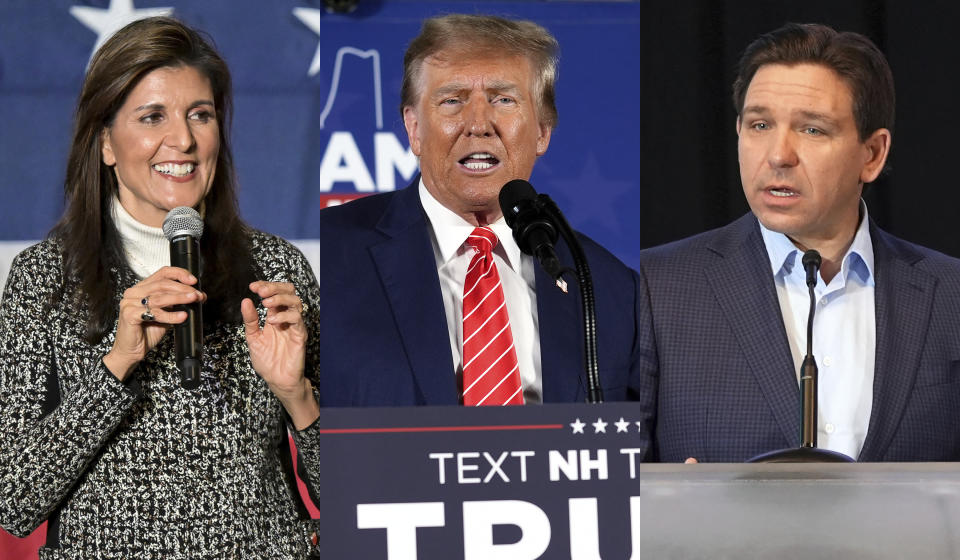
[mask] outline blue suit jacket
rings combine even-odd
[[[644,287],[641,345],[641,394],[650,446],[649,460],[680,461],[691,456],[703,461],[742,461],[763,452],[800,445],[800,392],[769,263],[756,218],[749,214],[728,226],[678,242],[642,252],[640,272]],[[875,252],[876,352],[873,408],[859,461],[960,461],[960,260],[904,242],[871,225],[870,231]]]
[[[459,396],[436,263],[428,231],[429,225],[418,196],[418,176],[409,188],[367,197],[320,211],[315,233],[321,244],[318,276],[323,324],[320,330],[322,348],[316,383],[322,406],[456,405]],[[606,400],[636,399],[637,312],[639,279],[635,273],[591,240],[581,237],[595,284],[599,343],[599,366]],[[541,348],[544,402],[577,402],[585,399],[579,289],[572,283],[570,294],[563,294],[538,267],[536,274],[536,294]],[[562,262],[573,265],[567,247],[561,242],[557,249]]]

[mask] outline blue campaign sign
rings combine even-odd
[[[411,152],[398,107],[404,50],[425,17],[450,12],[489,13],[532,19],[548,28],[559,40],[561,51],[558,91],[559,122],[546,154],[537,163],[531,182],[538,190],[550,194],[576,229],[586,232],[630,264],[638,250],[639,140],[639,3],[604,1],[535,2],[517,1],[469,2],[414,0],[364,0],[352,14],[327,14],[320,0],[209,0],[201,3],[178,0],[7,0],[0,9],[0,162],[4,172],[0,193],[6,203],[0,206],[0,280],[4,279],[11,255],[48,232],[62,212],[62,188],[74,106],[91,53],[118,27],[131,20],[158,14],[170,14],[209,33],[229,64],[234,78],[235,115],[232,132],[242,215],[253,226],[297,241],[316,266],[319,257],[310,252],[316,214],[326,206],[371,193],[402,188],[417,174],[417,161]]]
[[[318,536],[330,558],[484,560],[495,558],[556,559],[639,558],[640,532],[639,464],[644,451],[640,440],[637,404],[608,403],[600,405],[574,404],[504,407],[413,407],[409,408],[323,409],[316,425],[322,427],[322,475],[312,482],[319,511]]]

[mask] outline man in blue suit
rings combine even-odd
[[[524,403],[584,401],[585,389],[579,295],[562,293],[528,256],[522,255],[501,215],[497,197],[502,186],[513,179],[529,179],[536,159],[546,152],[557,114],[554,102],[557,44],[551,34],[534,23],[483,16],[454,15],[429,19],[407,50],[401,95],[402,114],[412,150],[419,158],[421,173],[407,188],[358,200],[321,212],[317,233],[321,243],[319,275],[324,322],[318,339],[323,348],[316,391],[323,406],[426,405],[457,404],[464,393],[463,295],[468,266],[477,251],[466,243],[477,226],[487,226],[499,239],[492,254],[502,284]],[[585,237],[581,239],[595,279],[600,376],[607,401],[637,398],[639,277],[609,253]],[[562,262],[572,263],[568,248],[560,242],[557,249]]]
[[[895,238],[873,224],[861,199],[862,189],[882,172],[890,148],[894,114],[893,79],[885,58],[867,38],[853,33],[839,33],[822,25],[789,25],[756,39],[743,54],[734,88],[741,181],[751,212],[726,227],[644,252],[639,270],[644,286],[641,389],[650,445],[647,460],[743,461],[768,451],[799,446],[801,401],[797,373],[805,352],[809,300],[801,257],[807,249],[817,249],[823,258],[815,289],[816,307],[813,347],[819,366],[818,445],[864,461],[960,461],[960,261]]]

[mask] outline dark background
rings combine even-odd
[[[726,224],[748,210],[740,186],[736,148],[735,117],[730,94],[738,59],[745,46],[759,35],[789,22],[826,24],[840,31],[855,31],[870,37],[886,54],[893,71],[897,93],[896,121],[888,172],[872,185],[865,196],[871,217],[884,229],[912,241],[959,257],[958,207],[953,165],[957,165],[957,132],[960,127],[957,105],[958,5],[950,2],[834,1],[777,2],[704,0],[699,2],[643,2],[645,17],[641,18],[642,88],[636,95],[616,90],[615,77],[611,77],[612,96],[620,102],[639,102],[642,106],[641,147],[642,191],[639,208],[640,242],[645,248]]]

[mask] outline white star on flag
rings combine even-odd
[[[299,7],[293,9],[293,13],[299,20],[313,31],[319,36],[321,35],[322,10],[310,8],[303,8]],[[321,65],[321,45],[319,41],[316,50],[308,72],[308,76],[313,76],[319,72]]]
[[[595,433],[606,433],[605,429],[608,423],[604,422],[600,417],[596,422],[592,423],[595,429]]]
[[[78,20],[99,35],[92,50],[88,64],[94,53],[117,31],[126,25],[135,21],[155,16],[170,16],[174,11],[173,7],[134,9],[133,0],[111,0],[108,9],[95,8],[86,6],[71,6],[69,12]]]
[[[574,434],[579,433],[584,434],[584,428],[586,424],[582,422],[578,417],[574,422],[570,424],[572,428]]]
[[[627,433],[631,422],[625,421],[623,417],[620,417],[619,421],[614,423],[617,429],[617,433]]]

